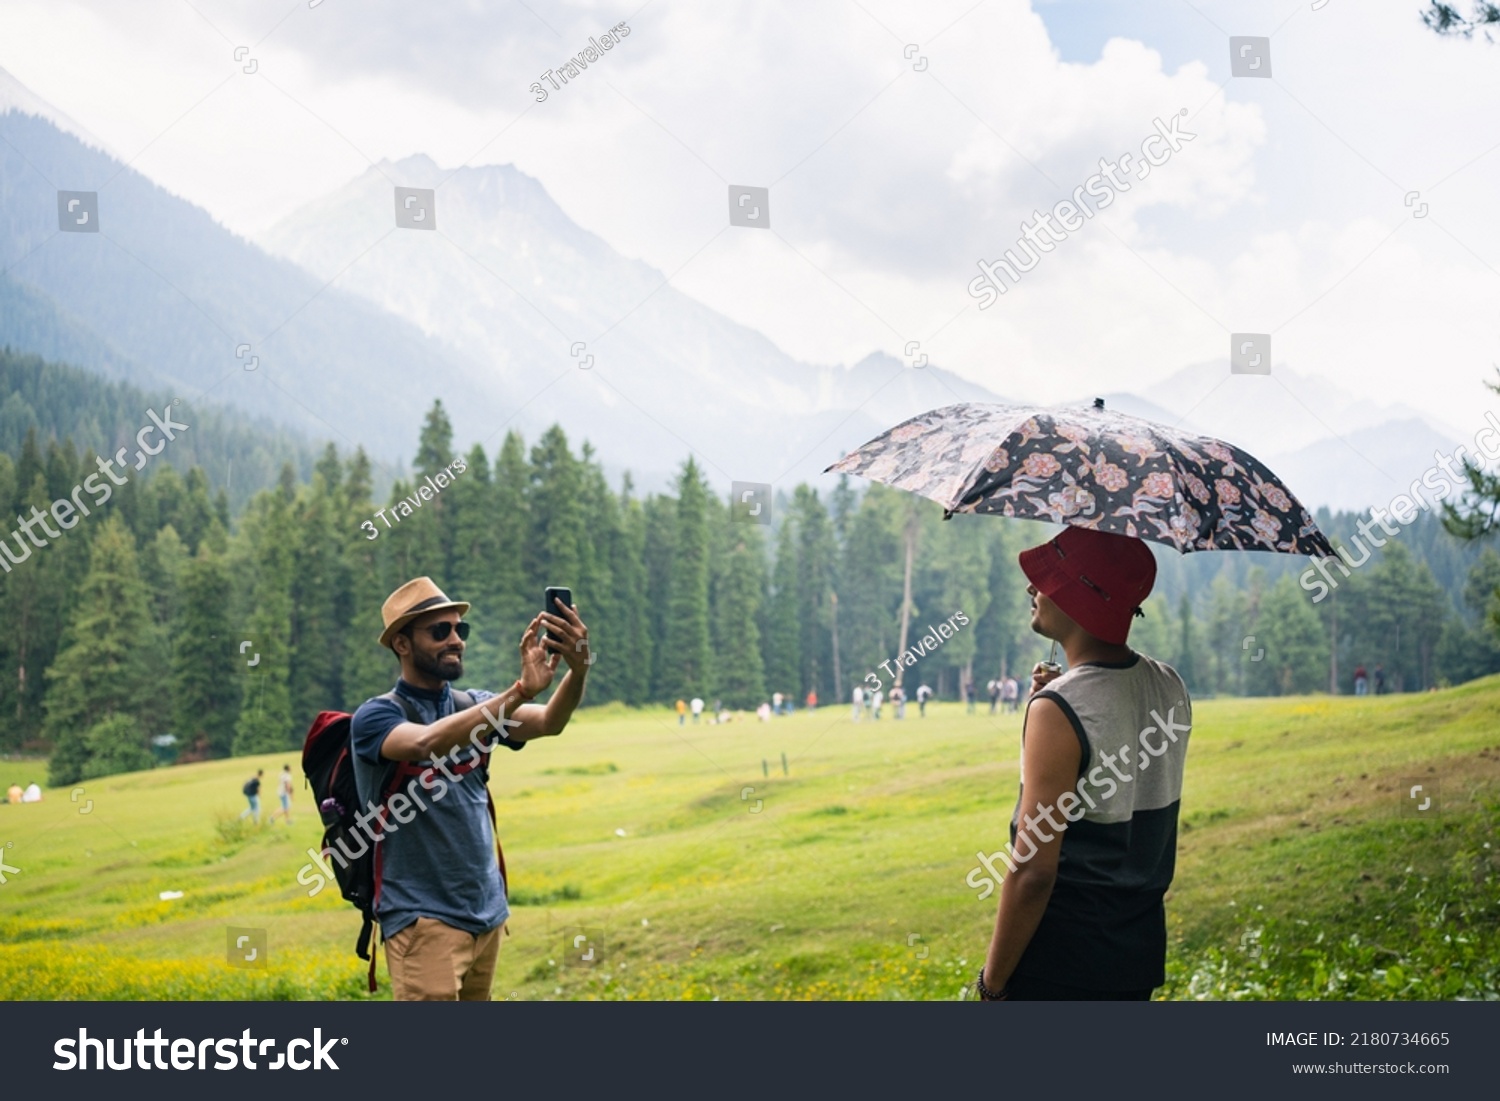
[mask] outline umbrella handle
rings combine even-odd
[[[1045,669],[1056,674],[1060,674],[1062,670],[1061,666],[1055,662],[1057,644],[1056,640],[1053,640],[1048,660],[1044,662],[1040,663]]]

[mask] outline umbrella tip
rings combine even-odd
[[[1105,406],[1104,398],[1096,397],[1093,402],[1093,408],[1097,410],[1103,410]]]

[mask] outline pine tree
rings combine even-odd
[[[650,631],[648,571],[645,556],[646,517],[641,503],[631,497],[631,481],[627,474],[621,493],[620,538],[614,560],[614,580],[616,605],[619,610],[617,625],[619,637],[607,659],[618,667],[624,700],[631,705],[642,705],[651,698],[651,678],[653,637]]]
[[[695,460],[689,457],[678,480],[676,543],[671,570],[671,587],[668,601],[664,649],[668,694],[685,699],[710,693],[712,666],[709,625],[709,540],[706,515],[708,491]]]
[[[295,491],[292,473],[288,465],[277,488],[263,492],[253,501],[244,523],[250,551],[251,587],[250,614],[245,638],[260,657],[255,667],[247,667],[243,703],[237,722],[233,750],[237,756],[292,748],[302,732],[292,714],[289,686],[292,655],[293,604],[296,534],[292,513]]]
[[[777,537],[777,549],[772,575],[764,647],[764,661],[766,688],[773,694],[777,692],[795,697],[798,689],[801,667],[798,580],[797,530],[794,518],[786,515],[782,521]]]
[[[1248,648],[1249,678],[1252,687],[1262,693],[1283,695],[1309,693],[1327,688],[1328,638],[1307,596],[1290,576],[1283,575],[1265,594],[1254,627],[1255,642]],[[1265,654],[1258,661],[1255,655],[1263,649]]]
[[[523,548],[533,609],[539,612],[542,590],[549,585],[578,586],[587,550],[589,517],[585,514],[583,498],[584,485],[581,464],[571,452],[564,431],[554,423],[531,450],[527,497],[529,535]]]
[[[1028,542],[1029,532],[1016,522],[990,523],[987,529],[987,548],[990,566],[986,588],[990,599],[984,614],[974,623],[975,657],[976,680],[986,681],[992,676],[1010,675],[1024,682],[1031,666],[1035,661],[1039,637],[1030,628],[1031,614],[1028,581],[1019,568],[1018,553]]]
[[[843,699],[856,684],[868,692],[876,685],[867,678],[873,673],[884,691],[889,689],[892,679],[879,667],[897,655],[897,629],[902,592],[903,547],[898,521],[903,495],[878,484],[868,488],[850,522],[840,574],[842,582],[839,610],[846,685],[842,686]],[[782,562],[791,552],[784,533],[778,544],[772,600],[776,620],[797,613],[793,602],[782,599],[783,578],[791,567]],[[782,660],[777,654],[787,645],[779,639],[767,652],[767,679],[774,685],[776,678],[773,663]]]
[[[527,544],[532,528],[528,490],[530,472],[527,465],[524,441],[519,432],[508,432],[494,464],[494,523],[496,538],[494,559],[489,563],[495,606],[486,610],[486,616],[492,620],[500,656],[500,682],[506,682],[519,673],[516,648],[526,626],[541,608],[542,590],[534,585],[528,573]]]
[[[90,565],[57,657],[47,674],[45,733],[54,745],[49,768],[50,784],[63,785],[110,770],[149,767],[151,759],[145,739],[156,717],[156,700],[162,670],[142,641],[151,635],[152,624],[133,539],[119,517],[106,518],[92,544]],[[122,741],[110,751],[101,740],[105,733]]]
[[[1214,693],[1244,692],[1243,671],[1240,657],[1244,650],[1248,624],[1248,602],[1245,595],[1221,572],[1212,583],[1209,617],[1208,641],[1212,664],[1211,682]]]
[[[54,661],[80,572],[87,560],[88,545],[82,521],[59,540],[50,541],[39,524],[31,528],[34,539],[44,545],[38,546],[18,528],[10,533],[0,533],[6,544],[5,614],[15,678],[15,727],[22,741],[37,737],[43,724],[43,698],[48,688],[44,673]],[[32,469],[29,491],[23,493],[10,515],[30,517],[49,508],[52,502],[40,462],[26,463],[24,454],[18,470]]]
[[[0,633],[0,715],[7,720],[0,724],[0,749],[12,751],[18,748],[23,740],[22,729],[15,717],[23,707],[23,685],[18,676],[19,661],[14,636],[8,631]],[[0,452],[0,507],[5,510],[1,515],[8,515],[16,500],[15,467],[9,455]],[[8,613],[12,601],[8,571],[0,571],[0,612]],[[0,539],[9,539],[9,534],[0,531]],[[4,565],[9,565],[9,559],[0,558]]]
[[[799,706],[806,691],[817,691],[826,701],[835,698],[831,666],[831,607],[830,602],[835,544],[827,513],[816,492],[803,483],[795,488],[792,506],[797,537],[796,597],[799,610],[798,671],[792,690]]]
[[[482,447],[476,444],[465,458],[465,470],[443,493],[449,497],[449,513],[453,527],[453,557],[451,575],[445,582],[449,596],[469,602],[472,607],[466,618],[473,624],[464,657],[465,682],[494,690],[507,681],[506,671],[516,640],[502,633],[503,566],[508,565],[514,585],[519,572],[519,562],[504,564],[500,561],[501,528],[508,522],[496,508],[496,494],[488,459]]]
[[[142,487],[148,489],[153,506],[143,527],[137,532],[138,546],[148,547],[156,533],[167,526],[173,526],[180,540],[180,530],[175,527],[182,519],[187,509],[188,494],[183,479],[173,467],[166,465],[150,468],[150,473]]]
[[[589,519],[582,563],[573,596],[590,631],[590,647],[596,661],[590,668],[590,697],[593,702],[604,703],[622,699],[625,693],[625,667],[619,662],[600,660],[605,653],[615,655],[621,648],[623,636],[621,606],[615,586],[614,575],[623,538],[619,502],[611,490],[589,444],[583,444],[582,476],[584,508]]]
[[[1143,618],[1133,618],[1127,643],[1135,650],[1171,665],[1175,656],[1176,646],[1172,610],[1164,595],[1154,591],[1142,606]]]
[[[674,584],[672,572],[676,545],[677,511],[675,498],[663,495],[651,495],[642,503],[644,563],[647,585],[646,616],[649,636],[654,641],[650,650],[651,672],[648,698],[673,702],[676,680],[673,665],[665,642],[667,635],[668,609]]]
[[[1191,693],[1201,688],[1198,670],[1200,660],[1198,634],[1188,593],[1184,590],[1179,600],[1178,613],[1179,634],[1176,661],[1174,667]]]
[[[180,581],[180,595],[172,630],[175,645],[172,660],[175,731],[189,755],[218,758],[230,756],[242,685],[246,680],[229,619],[233,590],[224,560],[206,544],[183,566]]]
[[[434,491],[437,474],[446,470],[454,459],[452,427],[441,401],[436,400],[427,415],[420,436],[414,467],[411,491],[423,500],[422,508],[410,519],[421,519],[410,531],[414,555],[427,566],[421,571],[434,577],[440,585],[446,584],[451,571],[453,553],[451,524],[447,523],[450,501],[442,491]]]
[[[344,615],[349,605],[348,578],[341,544],[352,536],[341,522],[340,462],[330,446],[314,473],[311,484],[300,491],[292,508],[295,537],[292,559],[290,659],[288,687],[292,719],[308,722],[321,711],[337,707],[342,701],[341,672],[346,635]]]
[[[1365,621],[1373,649],[1385,666],[1390,691],[1422,689],[1432,683],[1432,657],[1441,635],[1443,621],[1450,614],[1448,602],[1425,562],[1420,562],[1403,543],[1392,540],[1382,549],[1379,560],[1370,568],[1365,603]]]
[[[994,524],[990,517],[956,516],[947,522],[934,518],[929,509],[929,522],[937,526],[937,532],[923,537],[935,545],[932,557],[941,581],[941,591],[935,607],[929,609],[930,614],[913,621],[914,636],[928,635],[934,624],[962,611],[968,617],[968,625],[959,629],[945,642],[938,636],[939,647],[930,661],[956,669],[962,680],[975,680],[974,661],[978,653],[978,636],[973,627],[987,615],[991,598],[988,584],[992,566],[987,528]],[[985,670],[980,678],[987,680],[999,670]],[[908,696],[915,689],[907,685]]]
[[[411,503],[417,499],[413,483],[398,478],[393,484],[384,519],[377,521],[383,562],[387,565],[388,588],[392,590],[409,580],[423,576],[433,577],[440,585],[444,584],[444,563],[439,560],[437,541],[423,535],[421,530],[425,516],[425,501],[420,508]],[[391,526],[388,530],[383,527],[387,521]]]
[[[190,555],[196,553],[202,540],[215,518],[214,506],[210,496],[208,479],[201,467],[195,466],[189,471],[186,481],[186,495],[181,509],[173,522]]]
[[[757,618],[765,585],[765,556],[760,526],[746,523],[725,524],[729,534],[728,545],[716,583],[713,618],[716,677],[714,692],[728,707],[754,709],[767,697]]]
[[[139,557],[140,570],[146,591],[152,595],[149,604],[152,620],[149,636],[142,639],[140,644],[151,652],[153,668],[165,671],[172,668],[173,628],[181,612],[182,596],[180,585],[183,570],[188,559],[186,550],[174,527],[169,523],[158,530]],[[167,716],[175,714],[172,679],[168,675],[161,682],[157,703],[158,713]]]
[[[113,714],[90,727],[84,736],[84,747],[87,755],[77,779],[85,780],[127,772],[142,771],[153,767],[154,760],[147,744],[143,726],[135,717],[123,714]]]
[[[371,471],[368,458],[361,447],[349,461],[343,485],[346,529],[352,532],[342,546],[345,573],[349,579],[349,607],[345,658],[342,671],[343,710],[353,711],[362,701],[391,689],[396,674],[393,656],[377,642],[382,631],[381,606],[398,582],[393,581],[389,552],[391,531],[376,516],[371,494]],[[368,520],[377,534],[371,539],[368,529],[358,526]]]

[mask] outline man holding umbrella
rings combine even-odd
[[[1238,446],[1110,410],[1098,399],[1088,408],[962,403],[931,410],[890,429],[830,466],[827,472],[857,475],[936,500],[945,515],[982,514],[1068,525],[1057,537],[1019,556],[1033,602],[1032,629],[1064,646],[1070,669],[1038,665],[1023,727],[1022,792],[1011,826],[1012,854],[994,853],[1007,867],[994,936],[975,988],[981,998],[998,999],[1145,999],[1164,979],[1165,925],[1162,901],[1174,871],[1177,820],[1191,707],[1184,682],[1172,668],[1129,649],[1128,629],[1155,582],[1155,562],[1142,540],[1156,541],[1182,552],[1252,551],[1332,557],[1334,550],[1307,510],[1264,464]]]
[[[1019,555],[1032,600],[1032,630],[1061,644],[1070,666],[1066,674],[1038,665],[1022,734],[1022,790],[1011,824],[1013,870],[1005,879],[992,941],[975,989],[986,999],[1146,1000],[1165,977],[1166,932],[1163,899],[1174,871],[1178,812],[1192,708],[1185,683],[1171,667],[1132,650],[1126,643],[1131,622],[1153,586],[1157,567],[1149,549],[1137,539],[1080,527],[1067,527],[1054,539]]]

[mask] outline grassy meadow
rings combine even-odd
[[[492,781],[511,875],[512,916],[494,989],[496,999],[952,999],[975,971],[986,947],[997,895],[981,902],[965,880],[979,852],[1001,849],[1016,795],[1019,716],[930,704],[927,717],[852,723],[844,706],[773,720],[679,726],[667,711],[588,710],[562,735],[500,758]],[[1407,696],[1199,700],[1190,744],[1176,880],[1169,898],[1169,998],[1500,998],[1500,676],[1439,692]],[[120,775],[46,793],[43,803],[0,807],[0,859],[14,869],[0,888],[0,999],[364,999],[365,966],[352,952],[359,917],[331,886],[313,898],[297,878],[321,832],[294,753]],[[292,826],[240,823],[241,785],[257,766],[266,769],[262,816],[277,808],[275,777],[286,760],[298,778]],[[269,946],[264,968],[240,969],[226,962],[227,927],[264,928]],[[1440,816],[1401,817],[1401,790],[1416,781],[1438,785]],[[0,761],[0,788],[46,775],[42,763]],[[598,948],[587,965],[565,950],[581,932]],[[390,997],[382,962],[380,999]]]

